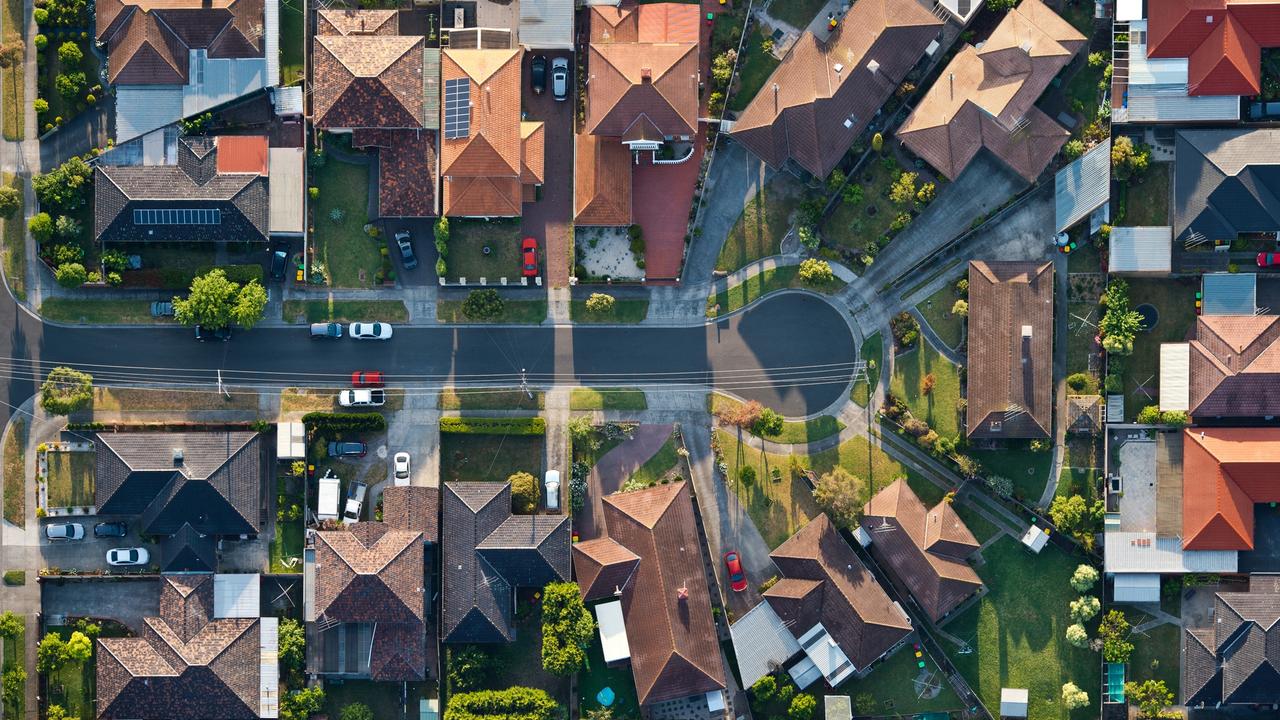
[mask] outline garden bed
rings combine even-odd
[[[737,112],[744,110],[781,62],[770,52],[764,52],[763,47],[766,27],[757,21],[753,23],[742,46],[742,51],[738,58],[737,73],[737,84],[727,106],[729,110]]]
[[[48,104],[47,111],[37,113],[37,126],[42,134],[70,121],[102,100],[103,92],[99,77],[100,67],[98,59],[90,47],[92,41],[88,30],[72,30],[46,25],[37,28],[47,39],[47,46],[42,50],[37,50],[37,57],[39,74],[37,83],[38,97]],[[62,74],[74,75],[79,72],[84,74],[84,83],[73,96],[65,97],[57,88],[57,77]],[[59,47],[68,42],[73,43],[80,51],[81,57],[78,63],[65,67],[58,55]],[[77,25],[88,27],[92,24],[87,9]]]

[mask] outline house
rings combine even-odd
[[[1220,705],[1273,705],[1278,699],[1277,689],[1280,685],[1280,595],[1280,578],[1268,575],[1250,575],[1247,591],[1215,592],[1213,609],[1204,625],[1184,628],[1182,644],[1181,702],[1189,708],[1216,707]]]
[[[116,142],[121,143],[257,91],[279,85],[279,0],[172,0],[159,5],[135,0],[102,0],[95,4],[96,39],[108,55],[106,78],[115,88]]]
[[[1251,420],[1264,421],[1280,414],[1280,367],[1274,360],[1280,350],[1280,317],[1272,315],[1200,315],[1196,320],[1193,338],[1187,343],[1166,343],[1161,346],[1159,406],[1163,411],[1186,411],[1198,423],[1219,421],[1244,422]]]
[[[1142,0],[1122,0],[1116,4],[1113,33],[1118,45],[1117,56],[1126,58],[1127,68],[1113,74],[1111,80],[1111,123],[1232,122],[1240,119],[1241,98],[1237,95],[1205,95],[1190,93],[1190,61],[1188,57],[1157,57],[1151,54],[1151,33]],[[1157,25],[1167,16],[1161,5]],[[1173,0],[1172,7],[1182,5],[1181,0]]]
[[[968,393],[966,415],[967,435],[972,439],[1049,438],[1052,419],[1053,263],[971,261],[969,266],[968,367]]]
[[[1274,481],[1280,470],[1280,428],[1197,428],[1184,430],[1183,450],[1182,545],[1186,550],[1208,550],[1245,551],[1254,549],[1254,504],[1280,502],[1280,485]]]
[[[639,704],[648,710],[688,703],[709,709],[722,702],[726,679],[711,608],[711,597],[688,483],[676,482],[631,492],[611,494],[603,498],[604,535],[573,545],[574,571],[585,600],[614,599],[620,595],[631,664]]]
[[[440,49],[426,47],[423,35],[401,35],[396,10],[353,10],[328,8],[317,12],[317,33],[313,40],[313,121],[317,128],[352,135],[352,147],[378,150],[378,215],[382,217],[427,217],[437,215],[436,181],[440,91],[439,77]]]
[[[160,577],[159,616],[143,618],[143,631],[136,637],[105,637],[96,639],[96,717],[100,719],[173,720],[244,720],[279,717],[277,617],[259,617],[259,575],[183,574]]]
[[[358,522],[343,529],[314,533],[314,550],[308,550],[304,568],[304,612],[307,623],[307,669],[309,674],[380,681],[420,681],[428,678],[434,662],[434,639],[428,644],[426,625],[430,593],[426,562],[437,540],[439,491],[435,487],[393,486],[383,491],[384,522]]]
[[[901,585],[905,586],[933,623],[940,624],[957,608],[982,590],[982,581],[965,559],[979,548],[978,542],[948,502],[943,501],[928,510],[903,478],[899,478],[876,494],[864,507],[861,526],[871,539],[870,549],[877,562],[888,570]]]
[[[1178,131],[1175,140],[1173,211],[1175,242],[1181,244],[1219,241],[1232,242],[1242,233],[1280,232],[1280,147],[1280,128],[1238,128],[1228,129]]]
[[[164,165],[110,165],[106,159],[94,166],[94,238],[99,242],[195,242],[200,243],[265,242],[270,238],[269,211],[269,155],[267,138],[262,136],[178,137],[174,161]]]
[[[948,178],[955,179],[984,147],[1027,182],[1035,182],[1070,134],[1034,104],[1055,77],[1087,42],[1086,38],[1039,0],[1025,0],[1007,14],[980,48],[968,45],[959,51],[896,133],[905,146]]]
[[[189,527],[198,535],[232,539],[259,534],[262,526],[264,449],[260,434],[248,430],[213,432],[99,432],[94,437],[96,457],[95,498],[98,516],[137,517],[143,535],[169,537]]]
[[[444,129],[441,151],[441,172],[443,176],[443,214],[453,217],[519,217],[522,213],[522,202],[533,202],[544,177],[544,123],[522,121],[520,106],[522,49],[515,47],[504,49],[486,45],[481,48],[458,49],[452,45],[442,53],[441,72],[444,87],[443,120]]]
[[[515,640],[514,608],[517,588],[540,588],[551,582],[569,580],[571,570],[569,520],[568,515],[513,515],[511,509],[511,488],[509,483],[479,482],[449,482],[442,489],[443,615],[442,640],[447,643],[503,643]]]
[[[1147,56],[1153,58],[1187,59],[1187,89],[1190,96],[1215,95],[1237,96],[1258,95],[1261,91],[1262,72],[1260,62],[1262,48],[1280,47],[1280,26],[1275,21],[1280,5],[1276,0],[1167,0],[1149,4],[1147,23]]]

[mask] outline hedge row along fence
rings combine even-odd
[[[303,416],[302,421],[305,425],[313,427],[320,431],[355,432],[379,432],[387,430],[386,417],[378,413],[340,413],[312,412]]]
[[[520,435],[546,435],[546,423],[543,417],[519,418],[484,418],[462,417],[442,417],[440,421],[440,432],[455,434],[497,434]]]

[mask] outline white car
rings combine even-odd
[[[349,389],[340,391],[338,400],[341,407],[373,407],[385,405],[385,391],[381,389]]]
[[[47,539],[51,541],[78,540],[83,539],[85,535],[85,531],[83,525],[79,523],[52,523],[47,525],[45,530]]]
[[[149,561],[149,554],[147,549],[143,548],[115,548],[108,551],[106,558],[108,565],[115,566],[139,566],[146,565]]]
[[[394,484],[398,486],[410,485],[410,455],[406,452],[399,452],[394,455],[393,462],[393,468]]]
[[[349,325],[349,336],[354,339],[361,340],[389,340],[392,336],[392,328],[388,323],[375,322],[371,323],[359,322],[354,322]]]

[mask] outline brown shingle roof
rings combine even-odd
[[[905,145],[949,178],[955,179],[983,146],[987,148],[1025,179],[1034,181],[1070,134],[1033,106],[1054,77],[1086,42],[1086,38],[1039,0],[1024,0],[1016,9],[1009,12],[979,49],[969,45],[960,51],[896,133]]]
[[[921,57],[929,43],[935,39],[944,22],[915,0],[861,0],[852,6],[834,35],[824,44],[808,31],[799,38],[745,110],[736,118],[731,134],[775,169],[791,158],[811,174],[825,178]]]
[[[399,35],[398,11],[391,9],[346,9],[329,8],[320,10],[317,14],[317,35]]]
[[[186,84],[188,76],[189,50],[204,49],[210,58],[240,58],[263,57],[264,43],[261,29],[264,22],[264,2],[260,0],[147,0],[125,3],[120,0],[104,0],[96,5],[97,39],[108,46],[108,77],[113,84]]]
[[[386,145],[379,151],[378,166],[379,215],[383,217],[428,217],[437,215],[435,204],[435,170],[436,158],[434,132],[423,130],[395,130],[387,132]]]
[[[1262,417],[1280,414],[1280,317],[1272,315],[1246,316],[1202,316],[1197,317],[1194,339],[1190,342],[1190,414],[1194,417]]]
[[[313,55],[314,73],[313,108],[316,125],[322,128],[384,128],[421,129],[424,125],[423,37],[386,35],[366,36],[319,35],[314,38]]]
[[[798,639],[820,622],[859,672],[863,670],[892,648],[912,631],[910,619],[888,596],[823,513],[816,517],[770,554],[784,579],[764,595],[781,617],[795,620],[790,629]],[[820,592],[814,585],[793,583],[775,592],[787,579],[821,584]],[[796,613],[797,606],[805,608],[803,612]]]
[[[584,133],[576,135],[575,186],[575,224],[586,226],[615,226],[630,225],[632,221],[632,181],[631,152],[618,141]]]
[[[439,489],[434,487],[414,486],[392,486],[383,490],[384,523],[393,528],[421,532],[425,540],[433,543],[439,541]]]
[[[969,268],[968,364],[967,435],[972,438],[1048,438],[1052,417],[1051,387],[1053,332],[1053,265],[1049,263],[971,261]]]

